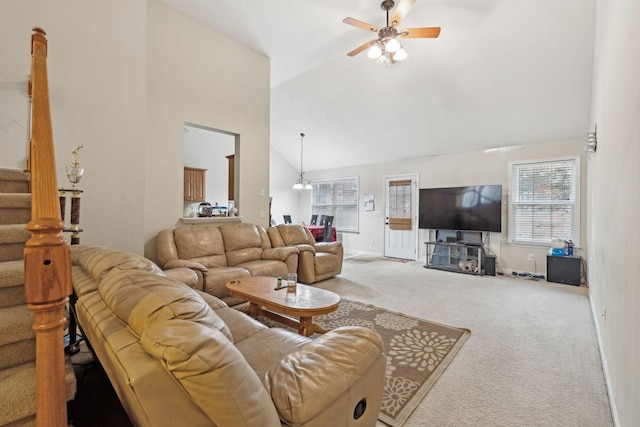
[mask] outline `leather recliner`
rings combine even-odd
[[[225,289],[225,283],[236,278],[254,276],[286,277],[288,273],[295,273],[298,267],[298,250],[294,248],[273,247],[264,227],[248,223],[235,223],[217,226],[213,225],[184,226],[158,232],[156,243],[158,260],[162,270],[170,270],[178,268],[190,268],[196,272],[199,280],[195,288],[221,299],[228,305],[232,306],[245,302],[228,294]]]
[[[72,245],[72,280],[74,289],[79,296],[77,303],[78,321],[133,424],[139,426],[283,427],[288,426],[323,427],[328,425],[346,427],[372,427],[376,425],[382,399],[386,361],[381,338],[375,331],[364,327],[340,327],[314,339],[304,337],[284,328],[269,328],[238,310],[230,308],[221,300],[168,277],[154,263],[138,255],[95,246]]]
[[[306,227],[296,224],[282,224],[268,228],[267,232],[273,247],[291,247],[295,248],[299,251],[297,272],[298,276],[298,281],[309,284],[329,278],[341,273],[344,252],[342,242],[316,242],[312,234]]]

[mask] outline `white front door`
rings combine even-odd
[[[418,227],[417,192],[417,175],[385,177],[385,243],[384,256],[389,257],[413,260],[417,260],[417,247],[416,247]]]

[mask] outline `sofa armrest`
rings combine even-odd
[[[311,252],[314,256],[316,253],[316,249],[314,246],[307,244],[302,244],[294,246],[300,250],[298,251],[302,254],[304,252]]]
[[[179,282],[183,283],[191,288],[196,288],[199,282],[199,277],[197,273],[193,269],[184,267],[179,267],[168,269],[163,271],[166,276],[171,279]]]
[[[379,384],[384,384],[384,362],[383,343],[377,332],[363,327],[342,327],[331,331],[306,344],[303,348],[286,356],[267,371],[264,378],[264,382],[277,409],[280,417],[286,424],[303,425],[321,413],[337,399],[345,394],[363,376],[376,375],[381,377]],[[383,391],[381,386],[379,390],[370,391],[381,396]],[[372,365],[377,368],[370,373]]]
[[[205,275],[208,271],[207,267],[197,262],[192,261],[188,260],[178,259],[174,259],[167,262],[163,267],[164,270],[168,270],[176,268],[188,268],[194,270],[200,271]]]
[[[332,242],[319,242],[315,244],[315,248],[317,252],[322,252],[338,254],[342,246],[342,242],[339,242],[336,241]]]
[[[281,261],[286,262],[287,258],[293,254],[299,254],[299,250],[294,247],[280,247],[274,248],[264,249],[262,253],[262,259],[273,260],[277,260]]]

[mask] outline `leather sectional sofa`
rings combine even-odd
[[[225,285],[228,281],[242,277],[255,276],[286,277],[288,272],[295,273],[298,268],[298,249],[291,247],[274,248],[264,228],[250,223],[234,223],[217,226],[213,225],[185,226],[169,230],[162,230],[157,236],[156,244],[159,263],[163,271],[183,267],[194,269],[198,276],[198,283],[195,288],[221,299],[231,307],[244,301],[229,295],[225,290]]]
[[[335,426],[375,426],[381,402],[385,373],[385,358],[382,341],[376,332],[362,327],[342,327],[310,340],[284,328],[269,328],[238,310],[232,309],[219,299],[170,278],[153,262],[134,254],[86,245],[73,245],[72,250],[72,276],[74,289],[78,297],[76,308],[78,322],[114,387],[119,398],[133,423],[138,426],[166,426],[271,427],[294,426],[316,427]],[[184,274],[189,277],[189,269],[171,271]]]
[[[273,247],[295,247],[299,251],[297,272],[299,281],[308,284],[314,283],[332,277],[341,273],[343,261],[343,249],[342,242],[316,242],[312,234],[307,228],[297,224],[282,224],[268,228],[267,232]]]

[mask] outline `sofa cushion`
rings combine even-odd
[[[119,251],[98,246],[71,245],[72,261],[73,265],[80,265],[83,271],[97,282],[100,282],[104,276],[112,272],[116,273],[129,270],[139,270],[148,271],[160,276],[164,276],[163,271],[153,262],[139,255],[129,252]]]
[[[147,352],[160,360],[191,397],[217,426],[281,427],[280,420],[268,394],[257,375],[251,369],[238,350],[216,329],[211,329],[197,323],[177,319],[157,323],[145,330],[141,338],[142,345]]]
[[[233,308],[222,308],[216,310],[216,312],[229,328],[234,337],[234,342],[236,345],[256,333],[269,328],[264,324],[253,318],[241,311]]]
[[[170,319],[187,319],[219,330],[226,336],[229,341],[233,342],[233,336],[226,325],[196,291],[178,282],[173,281],[165,277],[150,275],[145,272],[130,271],[107,277],[100,283],[98,291],[105,303],[114,314],[125,323],[139,336],[150,326],[159,321]]]
[[[229,266],[234,266],[251,261],[262,259],[263,245],[262,239],[257,227],[255,225],[246,223],[233,224],[220,226],[220,230],[224,242],[224,246],[226,250],[227,260]]]
[[[295,224],[281,224],[277,226],[277,227],[284,242],[286,246],[304,245],[308,245],[311,243],[308,238],[307,234],[303,227],[303,226]]]
[[[257,260],[253,261],[250,261],[239,264],[238,266],[248,270],[252,276],[282,277],[286,278],[288,272],[287,265],[280,261],[274,260]]]
[[[311,341],[311,339],[294,332],[278,327],[274,327],[265,329],[253,334],[239,342],[236,343],[236,346],[259,377],[263,378],[268,369],[275,363],[280,361],[289,354],[300,349],[306,344]]]
[[[207,267],[227,267],[227,262],[224,243],[218,226],[198,226],[196,227],[179,227],[173,230],[175,243],[178,253],[179,259],[192,260],[198,262]]]

